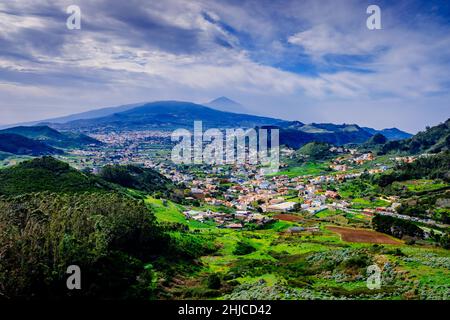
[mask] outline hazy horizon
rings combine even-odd
[[[301,119],[297,118],[282,117],[278,116],[273,116],[266,114],[260,114],[246,110],[241,111],[243,112],[232,111],[228,111],[234,113],[239,113],[255,115],[259,116],[277,118],[281,120],[294,121],[300,121],[307,124],[314,123],[354,124],[358,125],[361,127],[370,127],[377,130],[395,128],[409,133],[414,134],[420,131],[424,131],[427,126],[434,126],[439,124],[445,122],[448,118],[442,120],[435,123],[431,123],[427,124],[422,128],[416,131],[410,131],[398,126],[386,127],[380,127],[368,125],[365,125],[361,123],[344,121],[320,120],[305,121]],[[28,121],[24,121],[12,123],[6,123],[0,122],[0,126],[26,125],[30,123],[45,121],[78,114],[81,113],[104,109],[109,108],[118,108],[127,105],[143,104],[148,103],[163,101],[170,101],[168,100],[154,100],[150,101],[146,101],[132,102],[121,105],[103,106],[87,109],[79,112],[62,114],[43,119],[33,119]],[[201,101],[196,101],[176,100],[178,101],[187,102],[191,102],[197,104],[202,105],[221,111],[226,111],[209,106],[205,104],[210,101],[199,102]],[[241,103],[235,100],[228,97],[224,97],[234,101],[232,102]],[[211,101],[219,97],[214,98],[209,100]],[[247,109],[246,106],[242,106]]]

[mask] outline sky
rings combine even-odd
[[[413,133],[444,121],[450,116],[450,1],[436,0],[423,1],[293,0],[166,0],[162,1],[60,0],[1,0],[0,8],[0,124],[39,120],[81,112],[97,108],[155,100],[180,100],[201,103],[223,96],[233,99],[255,114],[305,122],[355,123],[380,129],[396,127]],[[369,30],[366,25],[368,5],[378,5],[381,11],[381,30]],[[66,11],[69,5],[77,5],[81,10],[81,29],[69,30],[65,24],[69,15]]]

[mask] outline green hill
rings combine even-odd
[[[60,132],[47,126],[20,126],[11,128],[1,130],[0,133],[6,133],[20,135],[30,139],[37,140],[43,142],[48,145],[55,147],[64,148],[78,148],[90,145],[99,145],[102,143],[95,139],[83,134],[68,132]]]
[[[27,155],[38,156],[43,155],[62,154],[64,151],[49,146],[42,142],[33,140],[28,138],[21,135],[9,133],[0,133],[0,151],[18,155]]]
[[[0,170],[0,195],[16,195],[34,192],[46,191],[57,192],[78,192],[107,190],[112,189],[108,184],[97,177],[92,175],[85,174],[71,167],[67,164],[47,156],[23,162],[15,166],[6,168]]]
[[[383,187],[388,185],[395,181],[404,181],[414,179],[441,179],[450,183],[450,151],[445,151],[435,155],[419,157],[417,160],[411,163],[407,163],[397,166],[393,172],[379,176],[378,179],[378,184]]]
[[[100,173],[100,177],[109,182],[114,183],[126,188],[130,188],[150,193],[159,192],[166,194],[171,190],[175,188],[174,184],[169,180],[154,170],[149,168],[144,168],[131,165],[122,166],[118,165],[111,165],[103,167]]]
[[[447,121],[434,127],[428,128],[424,131],[419,133],[408,139],[397,141],[390,141],[383,146],[381,153],[402,153],[409,154],[432,153],[437,153],[441,151],[450,150],[450,118]]]
[[[380,153],[384,146],[388,141],[387,137],[386,137],[380,133],[376,133],[375,135],[370,138],[364,143],[362,144],[358,147],[359,151],[363,152],[372,151],[370,152]]]
[[[310,142],[300,148],[297,152],[298,155],[307,157],[314,160],[319,160],[327,158],[333,154],[329,150],[331,146],[327,143],[321,142]]]

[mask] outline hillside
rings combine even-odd
[[[172,182],[154,170],[149,168],[144,168],[131,165],[122,166],[118,165],[110,165],[104,167],[100,172],[100,177],[106,181],[120,185],[127,188],[131,188],[142,191],[151,193],[156,192],[167,193],[175,188]]]
[[[30,127],[24,126],[15,127],[6,129],[0,131],[0,133],[7,133],[20,135],[34,140],[38,140],[46,144],[54,147],[63,148],[78,148],[90,145],[99,145],[102,143],[95,139],[83,134],[66,132],[60,132],[54,129],[47,126],[32,126]]]
[[[28,138],[21,135],[10,133],[0,133],[0,151],[17,155],[29,155],[36,156],[58,154],[62,154],[64,151],[49,146],[42,142],[33,140]]]
[[[391,173],[380,175],[378,183],[383,187],[388,185],[395,181],[403,181],[415,179],[441,179],[450,183],[450,151],[446,151],[435,155],[420,157],[415,162],[402,164],[395,168],[395,170]]]
[[[97,177],[85,174],[71,167],[68,164],[47,156],[23,162],[15,166],[6,168],[0,170],[0,195],[16,195],[34,192],[46,191],[55,192],[77,192],[92,191],[111,190],[108,184]]]
[[[385,136],[380,133],[376,133],[364,143],[358,146],[358,150],[361,152],[366,152],[370,151],[376,153],[380,153],[380,152],[384,146],[388,141],[388,140]]]
[[[340,125],[332,124],[326,123],[328,124],[303,124],[299,122],[296,122],[291,125],[285,126],[279,126],[280,134],[280,143],[296,149],[310,142],[316,141],[317,142],[322,142],[335,145],[342,145],[350,143],[359,144],[368,140],[372,135],[358,126],[353,124],[349,125],[344,124]]]
[[[301,147],[297,152],[298,155],[307,157],[308,159],[315,160],[321,160],[326,158],[332,155],[332,154],[329,150],[331,146],[329,144],[321,142],[311,142]]]
[[[391,141],[385,144],[382,149],[381,153],[402,153],[409,154],[432,153],[438,153],[438,152],[450,149],[450,119],[449,119],[443,123],[433,127],[428,128],[424,131],[419,133],[408,139],[400,141]]]
[[[375,135],[376,133],[381,134],[386,137],[389,141],[400,140],[406,139],[411,137],[413,135],[412,134],[402,131],[396,128],[388,128],[380,130],[377,130],[372,128],[366,127],[361,128],[363,129],[371,134]]]
[[[192,128],[195,121],[203,121],[204,128],[211,127],[219,128],[238,127],[242,127],[247,128],[259,125],[270,124],[281,121],[280,120],[271,118],[220,111],[201,105],[188,102],[172,101],[158,101],[160,102],[147,103],[126,111],[113,114],[105,117],[72,121],[64,124],[51,124],[52,128],[67,130],[87,130],[94,131],[98,129],[125,130],[141,130],[146,129],[173,130],[179,128]]]

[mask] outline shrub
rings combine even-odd
[[[239,241],[236,245],[236,246],[233,252],[234,255],[247,255],[257,250],[248,242],[244,241]]]
[[[212,274],[208,276],[207,281],[207,286],[209,289],[213,289],[216,290],[221,288],[221,281],[220,277],[216,274]]]

